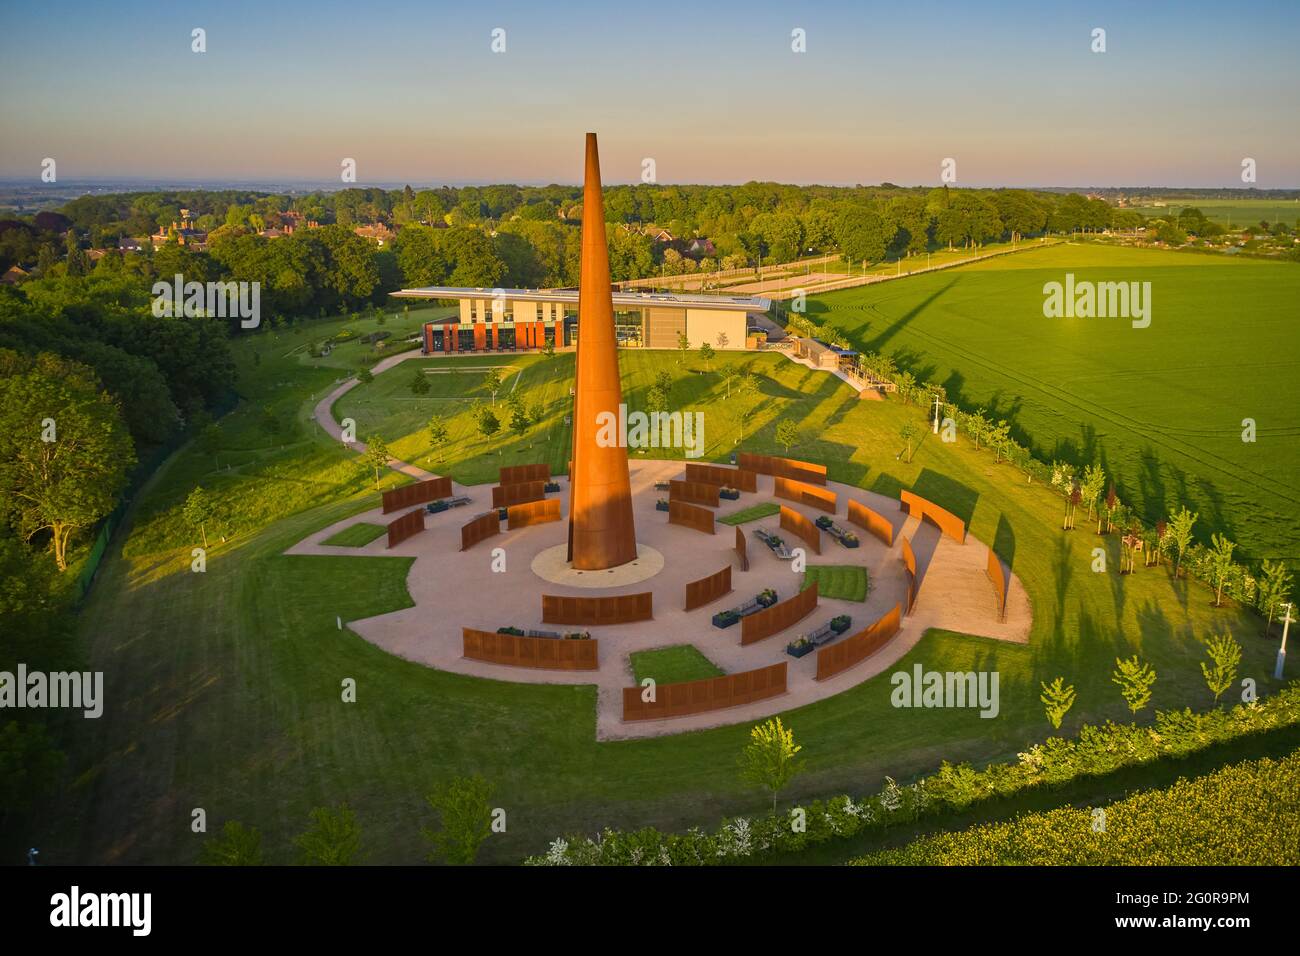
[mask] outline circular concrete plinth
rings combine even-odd
[[[641,544],[637,544],[637,559],[612,569],[592,571],[581,571],[573,569],[567,558],[567,543],[547,548],[536,555],[531,564],[532,571],[539,577],[551,583],[580,588],[610,588],[633,584],[646,580],[658,574],[664,567],[664,556],[655,549]]]

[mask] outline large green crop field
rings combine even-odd
[[[1300,222],[1300,200],[1250,199],[1171,199],[1162,207],[1147,205],[1131,207],[1149,218],[1166,218],[1178,215],[1184,207],[1193,207],[1200,210],[1208,219],[1226,226],[1241,227],[1247,225],[1255,225],[1262,221],[1273,223],[1281,221],[1293,226]]]
[[[993,417],[1011,422],[1014,436],[1046,460],[1102,461],[1121,495],[1154,521],[1184,503],[1200,514],[1199,536],[1206,540],[1212,530],[1227,533],[1250,558],[1300,556],[1300,349],[1297,345],[1300,293],[1300,266],[1088,244],[1067,244],[901,281],[825,295],[809,303],[810,316],[841,329],[857,347],[889,354],[923,380],[939,382],[962,407],[986,406]],[[1151,282],[1151,323],[1144,329],[1118,318],[1045,318],[1043,284],[1064,281],[1067,272],[1078,280]],[[1243,442],[1243,419],[1256,421],[1257,441]]]

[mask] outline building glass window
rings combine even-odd
[[[643,314],[641,308],[631,310],[615,310],[614,315],[616,341],[620,347],[643,347]]]
[[[457,351],[475,351],[475,336],[472,328],[463,328],[458,330],[457,337]]]

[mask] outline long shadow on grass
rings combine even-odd
[[[880,331],[877,335],[864,342],[862,347],[867,351],[879,351],[897,334],[903,330],[918,316],[945,294],[958,280],[953,278],[943,285]]]
[[[925,468],[918,476],[912,489],[916,494],[948,510],[969,526],[980,494],[968,486],[944,474]]]

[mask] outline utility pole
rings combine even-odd
[[[1291,613],[1293,605],[1289,602],[1286,606],[1286,613],[1283,619],[1284,629],[1280,648],[1276,660],[1274,678],[1280,680],[1283,676],[1283,672],[1286,654],[1286,645],[1289,628],[1289,625],[1293,619]]]
[[[939,434],[939,419],[941,402],[938,394],[936,394],[934,402],[935,412],[933,424],[933,434]]]

